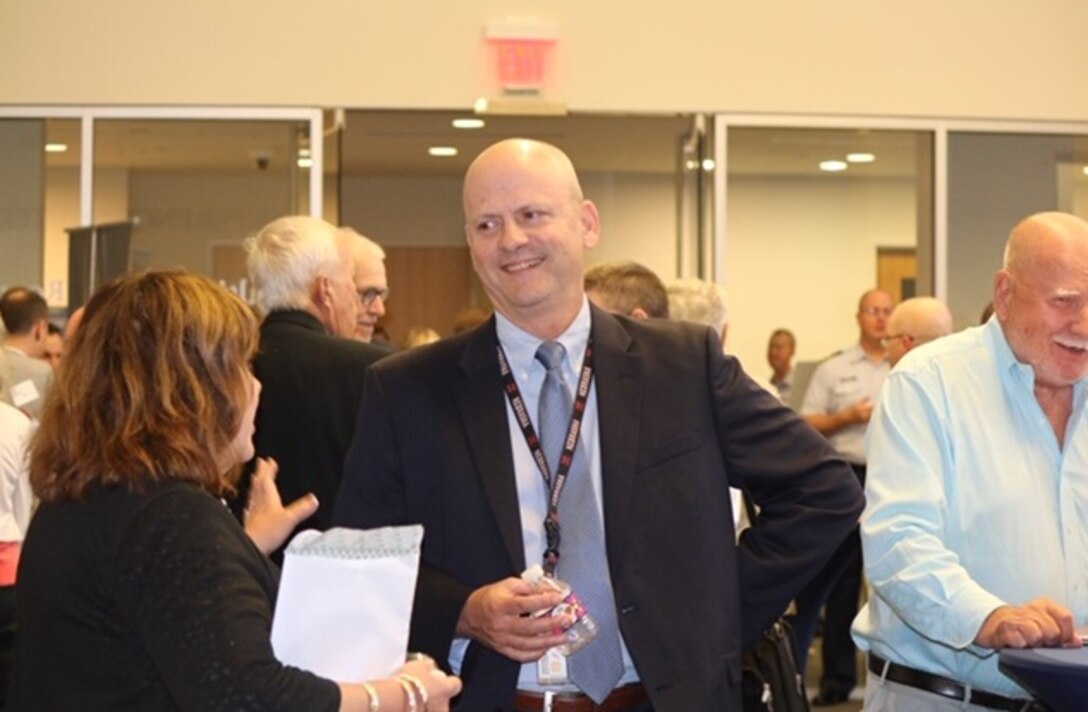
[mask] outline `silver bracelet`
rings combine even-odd
[[[402,686],[406,697],[408,705],[408,712],[417,712],[418,708],[415,693],[412,684],[402,676],[399,676],[394,679]]]
[[[372,684],[363,681],[362,686],[368,698],[368,712],[379,712],[380,708],[380,699],[376,690]]]
[[[428,712],[429,697],[425,686],[420,678],[408,673],[403,673],[398,676],[409,682],[415,689],[421,701],[423,712]]]

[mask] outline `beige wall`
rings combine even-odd
[[[833,180],[793,178],[740,177],[730,179],[729,214],[729,239],[726,249],[726,288],[730,298],[731,316],[726,351],[736,354],[748,371],[765,377],[770,373],[765,358],[767,340],[774,328],[789,328],[797,337],[797,359],[816,360],[857,341],[858,329],[855,317],[859,295],[876,285],[876,255],[878,247],[915,247],[915,182],[908,180]]]
[[[476,97],[496,93],[492,58],[482,37],[486,22],[531,15],[559,25],[559,40],[549,72],[547,94],[581,111],[732,111],[1075,120],[1088,119],[1088,92],[1079,91],[1088,61],[1088,5],[1081,0],[971,0],[882,3],[867,0],[748,2],[742,0],[616,3],[575,0],[477,0],[385,3],[331,0],[306,5],[289,0],[191,0],[185,3],[112,0],[88,3],[65,0],[4,0],[0,6],[0,95],[5,103],[240,105],[300,105],[405,108],[468,108]]]

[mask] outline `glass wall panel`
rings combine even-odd
[[[578,170],[585,195],[599,207],[604,228],[600,245],[586,256],[590,265],[613,260],[637,260],[667,280],[677,274],[677,175],[681,138],[691,130],[691,117],[603,116],[528,117],[524,116],[474,116],[467,113],[348,111],[342,146],[340,220],[384,246],[391,294],[383,324],[392,342],[400,345],[411,326],[429,326],[445,336],[451,332],[455,315],[468,306],[491,308],[472,273],[463,231],[461,184],[467,166],[482,149],[501,139],[519,136],[548,141],[568,152]],[[454,128],[456,119],[474,119],[469,128]],[[451,148],[437,156],[430,153],[430,148]]]
[[[857,341],[856,305],[862,292],[879,285],[899,297],[932,293],[933,160],[932,133],[912,131],[774,128],[729,126],[727,133],[727,196],[724,282],[731,299],[731,318],[726,350],[737,355],[750,373],[765,377],[771,372],[765,358],[767,341],[775,328],[789,328],[797,337],[797,361],[817,360]]]
[[[958,329],[977,323],[985,305],[992,299],[993,277],[1001,265],[1004,244],[1012,227],[1027,215],[1040,211],[1061,210],[1088,219],[1088,136],[950,132],[948,142],[948,299]]]
[[[308,212],[308,169],[299,166],[309,147],[309,123],[301,121],[149,120],[98,119],[95,123],[94,218],[95,225],[131,224],[131,248],[128,260],[131,268],[180,267],[218,279],[247,294],[242,241],[270,220],[286,214]]]
[[[77,224],[79,215],[79,173],[80,137],[78,120],[0,119],[0,289],[17,284],[39,288],[55,310],[65,306],[64,253],[58,253],[58,247],[66,245],[65,226]]]

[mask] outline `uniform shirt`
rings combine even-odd
[[[879,397],[881,387],[889,371],[889,362],[885,359],[874,364],[858,343],[831,357],[817,367],[806,391],[801,410],[802,415],[829,414],[849,408],[864,398],[868,398],[875,405]],[[866,424],[854,423],[840,429],[827,437],[833,446],[850,463],[860,465],[865,465],[865,440]]]
[[[781,380],[775,382],[773,372],[769,381],[775,389],[778,396],[784,402],[788,402],[790,396],[795,369],[791,367]]]
[[[889,660],[944,676],[1005,696],[1026,697],[1024,690],[998,671],[996,652],[971,643],[986,617],[1001,604],[1018,605],[1046,595],[1073,610],[1078,627],[1088,622],[1088,456],[1088,423],[1085,419],[1085,382],[1077,383],[1063,450],[1033,392],[1034,371],[1016,360],[996,318],[985,324],[911,350],[890,374],[869,429],[867,503],[861,526],[866,570],[875,592],[854,622],[854,637],[859,646]]]

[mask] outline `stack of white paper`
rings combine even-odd
[[[311,529],[297,534],[287,548],[272,629],[272,645],[277,658],[282,662],[339,682],[357,682],[387,676],[405,663],[409,623],[417,575],[423,526],[414,525],[366,530],[335,528],[323,533]]]

